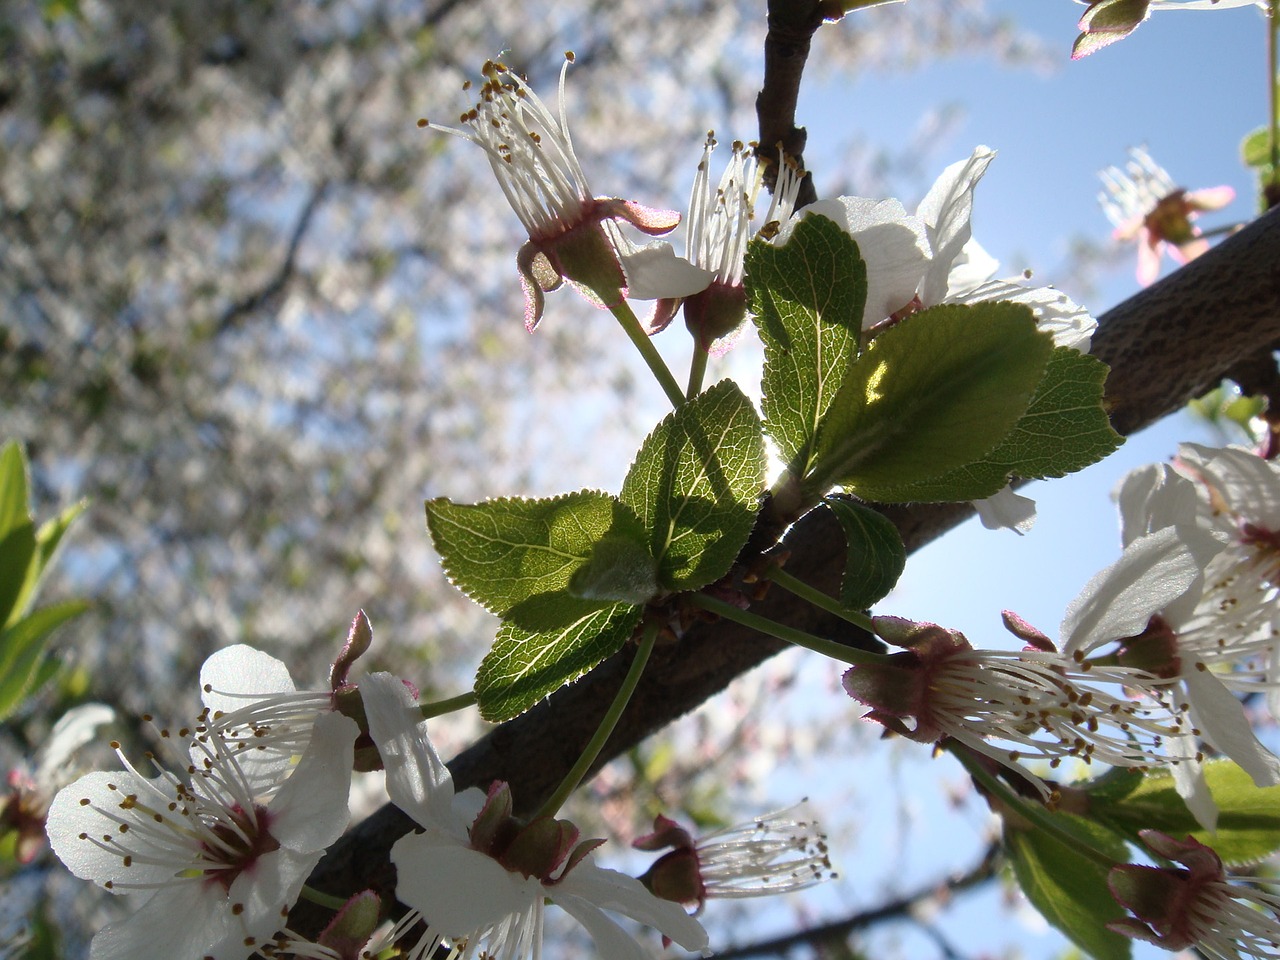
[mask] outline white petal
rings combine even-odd
[[[1204,741],[1232,759],[1251,776],[1258,787],[1280,784],[1280,761],[1258,740],[1245,714],[1241,703],[1211,671],[1189,664],[1182,677],[1186,686],[1191,707],[1191,716]]]
[[[996,153],[985,146],[978,146],[969,158],[948,166],[918,206],[917,215],[925,224],[932,251],[932,260],[920,291],[922,301],[927,306],[941,303],[948,293],[948,278],[953,264],[971,237],[971,220],[974,190]]]
[[[178,872],[187,868],[198,855],[198,841],[193,840],[189,851],[176,850],[173,861],[156,864],[139,860],[126,869],[119,854],[106,852],[91,841],[78,838],[83,833],[95,838],[119,833],[116,820],[99,811],[116,812],[126,795],[137,794],[140,803],[155,808],[162,808],[177,797],[166,781],[157,779],[149,781],[125,771],[109,772],[99,771],[87,774],[58,792],[50,807],[46,827],[51,847],[60,860],[76,876],[102,885],[105,881],[159,883],[170,879]],[[135,817],[122,815],[122,819],[131,820]]]
[[[295,692],[296,688],[286,666],[278,659],[247,645],[239,644],[215,652],[203,663],[200,674],[200,683],[203,703],[212,711],[232,712],[248,705],[255,699],[275,694]]]
[[[1194,735],[1188,734],[1182,737],[1171,739],[1170,744],[1182,758],[1175,764],[1170,765],[1176,791],[1203,829],[1215,831],[1219,812],[1217,805],[1208,788],[1202,762],[1196,759],[1198,744]]]
[[[1193,444],[1181,444],[1178,460],[1200,474],[1223,495],[1232,511],[1247,520],[1270,531],[1280,532],[1280,468],[1273,462],[1264,460],[1252,452],[1237,447],[1211,448]]]
[[[199,960],[204,954],[203,948],[222,937],[226,927],[228,912],[224,907],[221,887],[208,887],[199,882],[179,883],[160,889],[131,915],[108,925],[96,934],[90,946],[89,960]],[[253,950],[246,946],[234,960],[244,960]],[[232,960],[225,956],[218,960]]]
[[[622,254],[621,261],[627,284],[627,297],[631,299],[649,300],[690,296],[707,288],[716,275],[714,271],[705,269],[676,254],[671,244],[663,241],[655,241],[640,247],[631,246],[630,250]]]
[[[1272,716],[1273,720],[1280,719],[1280,646],[1273,646],[1268,652],[1266,659],[1266,680],[1272,684],[1266,698],[1268,709]]]
[[[450,823],[454,781],[436,752],[427,735],[427,725],[411,692],[399,679],[388,673],[375,673],[364,678],[359,685],[371,735],[384,761],[387,791],[393,803],[423,826]]]
[[[973,502],[983,526],[988,529],[1011,529],[1021,534],[1030,530],[1036,520],[1036,506],[1034,500],[1015,493],[1011,486],[1006,485],[1001,491],[983,500]]]
[[[707,934],[698,921],[686,913],[680,905],[658,898],[633,877],[615,871],[599,868],[589,856],[566,875],[559,883],[549,888],[553,901],[569,909],[561,897],[574,897],[602,908],[616,911],[655,928],[688,950],[703,950],[708,944]],[[612,956],[608,951],[603,951],[602,956]]]
[[[1051,333],[1055,346],[1071,348],[1088,353],[1097,323],[1087,310],[1053,287],[1030,286],[1013,280],[990,280],[959,294],[948,291],[946,302],[968,304],[993,301],[1005,301],[1023,304],[1031,309],[1036,319],[1038,329]]]
[[[321,848],[307,854],[281,848],[259,858],[252,868],[242,872],[231,885],[224,900],[224,910],[229,916],[226,933],[215,942],[210,942],[200,953],[220,960],[244,957],[248,952],[243,949],[247,937],[260,943],[275,934],[283,924],[283,917],[297,900],[302,887],[323,852]],[[234,914],[231,910],[233,904],[242,908]]]
[[[552,901],[567,912],[587,930],[596,946],[595,955],[612,960],[649,960],[649,952],[598,907],[587,901],[557,890]]]
[[[310,742],[297,767],[268,805],[271,815],[270,832],[282,846],[298,851],[322,851],[342,834],[349,819],[348,798],[353,766],[353,746],[360,729],[352,719],[335,713],[326,713],[316,718]]]
[[[456,938],[470,936],[512,915],[524,913],[545,895],[539,880],[508,871],[493,859],[450,838],[431,833],[407,835],[394,844],[390,858],[397,868],[396,898],[423,913],[435,930],[445,936]]]
[[[866,328],[887,318],[910,303],[915,296],[926,271],[930,254],[924,224],[915,217],[909,215],[898,200],[877,201],[859,197],[841,197],[811,204],[786,226],[791,227],[804,216],[817,215],[827,217],[843,227],[857,243],[867,270],[867,296],[862,326]],[[775,242],[782,245],[790,231],[785,227]]]
[[[59,771],[68,763],[71,754],[93,739],[97,727],[115,720],[115,713],[110,707],[99,703],[87,703],[68,710],[53,727],[40,756],[36,776],[37,782],[52,782]]]
[[[1164,610],[1177,599],[1189,595],[1192,605],[1198,600],[1204,567],[1221,546],[1207,533],[1195,527],[1167,527],[1131,542],[1118,561],[1093,577],[1068,608],[1060,629],[1065,653],[1088,652],[1105,643],[1139,634],[1146,629],[1151,616]]]
[[[1113,493],[1120,512],[1122,541],[1126,546],[1138,538],[1162,528],[1186,522],[1196,516],[1199,500],[1195,485],[1165,464],[1150,464],[1127,473]]]
[[[976,240],[970,239],[961,250],[960,254],[953,260],[947,278],[946,297],[948,301],[955,302],[956,298],[963,297],[969,292],[982,286],[993,279],[999,268],[999,261],[988,253]]]

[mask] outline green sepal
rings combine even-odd
[[[892,590],[905,567],[906,550],[897,528],[886,516],[866,505],[846,497],[830,496],[824,501],[844,530],[847,543],[847,558],[840,591],[841,604],[851,610],[866,610]]]
[[[1000,491],[1013,476],[1029,479],[1057,478],[1073,473],[1105,458],[1123,443],[1123,438],[1112,428],[1103,403],[1105,381],[1110,369],[1100,360],[1068,347],[1055,347],[1044,376],[1026,412],[1001,444],[983,458],[940,476],[902,490],[900,499],[918,502],[939,502],[981,499]]]
[[[657,583],[670,591],[694,590],[713,582],[727,573],[753,527],[765,478],[766,461],[761,426],[756,410],[735,383],[726,379],[688,402],[662,420],[646,438],[626,476],[620,497],[622,503],[632,508],[648,535],[648,550],[657,560]]]
[[[547,499],[504,498],[463,505],[441,498],[426,502],[427,524],[447,577],[470,598],[504,619],[513,619],[532,630],[546,629],[581,615],[582,601],[569,592],[570,583],[575,573],[591,560],[598,544],[607,539],[646,544],[647,534],[632,510],[607,493],[582,491]],[[604,605],[598,602],[587,605],[594,609]]]
[[[1064,831],[1079,837],[1080,847],[1068,846],[1055,836],[1042,829],[1021,826],[1008,817],[1005,821],[1004,845],[1016,879],[1023,892],[1044,918],[1095,960],[1127,960],[1131,955],[1131,940],[1106,928],[1106,923],[1124,918],[1127,913],[1111,895],[1107,883],[1108,867],[1081,852],[1081,848],[1098,849],[1120,863],[1128,862],[1129,854],[1124,840],[1114,832],[1089,820],[1058,812],[1050,815]]]
[[[941,305],[914,314],[879,335],[855,361],[818,430],[811,473],[803,481],[810,494],[822,495],[837,485],[865,500],[887,502],[912,500],[917,485],[984,457],[1004,440],[1026,411],[1043,377],[1054,348],[1049,334],[1039,331],[1029,307],[1004,301],[968,305]]]
[[[1208,760],[1204,766],[1205,779],[1219,812],[1216,832],[1204,831],[1177,793],[1171,773],[1165,771],[1141,772],[1117,769],[1086,787],[1091,817],[1139,843],[1138,830],[1152,828],[1178,839],[1188,835],[1213,848],[1229,867],[1255,863],[1280,850],[1280,786],[1257,787],[1245,771],[1229,759]]]
[[[763,401],[764,428],[795,475],[807,473],[816,431],[859,349],[867,288],[866,268],[853,238],[834,221],[816,214],[801,218],[782,247],[759,239],[751,241],[745,257],[745,284],[751,311],[764,346]]]
[[[580,677],[607,657],[618,651],[632,634],[641,617],[644,608],[635,605],[620,603],[592,609],[582,608],[579,617],[553,629],[539,632],[529,631],[508,620],[501,625],[491,650],[482,662],[476,677],[475,688],[481,717],[493,722],[502,722],[524,712],[560,687]]]

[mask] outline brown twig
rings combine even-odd
[[[766,181],[772,190],[776,176],[777,151],[780,146],[786,156],[803,168],[803,154],[806,143],[806,131],[795,123],[798,97],[813,35],[824,20],[820,0],[768,0],[768,30],[764,44],[765,64],[763,85],[756,101],[759,136],[759,154],[765,163]],[[805,176],[796,205],[802,207],[817,199],[811,176]]]

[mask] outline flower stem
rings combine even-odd
[[[655,622],[646,625],[633,660],[619,690],[592,738],[584,749],[582,754],[551,796],[541,807],[535,817],[553,816],[582,781],[602,750],[634,693],[654,646],[661,625]]]
[[[708,354],[695,339],[694,348],[690,366],[689,377],[685,395],[687,399],[693,399],[701,393],[708,361]]]
[[[772,567],[764,572],[763,576],[794,595],[855,625],[869,632],[875,631],[870,617],[860,612],[848,610],[835,600],[811,585],[807,584],[788,573],[780,567]]]
[[[670,370],[625,300],[609,308],[645,361],[675,408],[682,406],[685,401],[684,395]]]
[[[1056,816],[1041,804],[1030,801],[1018,794],[1002,781],[983,768],[981,763],[962,745],[950,740],[946,747],[965,768],[972,778],[1017,814],[1048,833],[1071,850],[1084,856],[1108,870],[1119,864],[1114,858],[1091,844],[1087,835],[1067,830]]]
[[[1267,8],[1268,32],[1269,106],[1270,111],[1269,126],[1269,141],[1271,170],[1270,183],[1273,188],[1280,187],[1280,0],[1271,0]]]
[[[885,656],[812,635],[743,610],[733,605],[701,593],[685,594],[686,602],[758,631],[839,661],[851,664],[868,665],[885,661]]]
[[[346,899],[323,893],[305,884],[300,893],[301,898],[316,904],[336,911],[342,909],[347,903]]]
[[[477,696],[473,690],[452,698],[419,705],[423,719],[429,719],[463,709],[473,705],[477,702]]]

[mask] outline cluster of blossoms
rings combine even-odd
[[[1204,781],[1205,750],[1230,757],[1261,786],[1280,784],[1280,761],[1256,738],[1240,695],[1264,693],[1275,715],[1280,683],[1280,467],[1245,450],[1184,446],[1174,466],[1157,465],[1131,473],[1117,490],[1125,548],[1119,560],[1095,576],[1068,607],[1057,643],[1009,612],[1005,624],[1028,645],[1022,652],[974,650],[962,635],[941,627],[882,617],[874,621],[880,636],[905,650],[886,662],[855,666],[845,675],[845,690],[872,709],[868,715],[901,735],[923,742],[954,741],[1005,766],[1038,756],[1055,767],[1066,757],[1124,767],[1168,766],[1188,807],[1206,829],[1213,829],[1218,812]],[[1019,768],[1045,797],[1051,788]]]
[[[772,202],[758,228],[754,221],[761,178],[755,149],[736,141],[719,184],[713,188],[709,169],[715,136],[709,134],[694,178],[685,258],[676,255],[670,244],[655,241],[637,249],[617,226],[622,220],[651,235],[663,235],[678,226],[680,214],[591,194],[571,141],[564,103],[565,70],[561,71],[558,115],[554,115],[525,82],[500,63],[489,62],[476,106],[462,115],[463,129],[423,121],[419,124],[469,140],[484,150],[499,184],[530,237],[516,258],[526,293],[526,326],[532,331],[543,314],[544,295],[568,279],[596,304],[613,307],[626,298],[658,301],[648,329],[651,334],[664,329],[682,307],[688,327],[703,352],[718,353],[728,349],[747,315],[742,262],[748,242],[756,235],[783,245],[801,217],[819,215],[837,222],[856,240],[867,267],[867,294],[862,326],[870,335],[912,313],[935,305],[1006,301],[1027,305],[1057,345],[1087,352],[1096,323],[1084,308],[1056,289],[998,277],[999,265],[972,237],[971,221],[974,189],[996,154],[984,146],[947,168],[912,215],[898,201],[846,196],[795,208],[804,173],[780,156]],[[985,525],[1025,531],[1034,520],[1034,503],[1007,489],[976,505]]]
[[[412,960],[441,956],[518,960],[541,955],[545,905],[556,904],[589,931],[603,956],[644,960],[648,953],[604,911],[617,912],[654,928],[686,949],[707,952],[707,933],[683,905],[702,907],[708,897],[761,895],[800,889],[832,876],[824,838],[813,823],[778,814],[697,842],[673,824],[648,849],[678,845],[679,872],[696,880],[695,895],[651,878],[672,876],[673,854],[666,854],[642,881],[596,865],[592,852],[605,841],[581,840],[574,824],[548,816],[519,819],[506,783],[455,793],[451,775],[431,744],[413,688],[391,674],[372,674],[353,684],[346,679],[349,666],[367,647],[372,632],[361,613],[334,668],[329,690],[300,692],[279,660],[241,644],[218,652],[201,669],[204,709],[189,727],[155,730],[160,752],[146,756],[156,776],[141,773],[112,742],[124,770],[87,774],[59,791],[48,811],[47,828],[53,850],[74,875],[135,898],[136,912],[101,929],[91,944],[91,959],[129,958],[242,960],[249,956],[361,960],[395,947]],[[395,924],[384,923],[385,905],[371,890],[353,894],[321,935],[311,940],[288,929],[287,917],[314,865],[347,825],[351,771],[359,766],[358,739],[364,739],[385,770],[388,796],[421,830],[398,841],[391,854],[398,874],[396,897],[410,909]]]
[[[1280,659],[1280,467],[1241,448],[1214,449],[1184,444],[1173,466],[1157,465],[1130,473],[1117,490],[1125,549],[1120,559],[1092,581],[1070,607],[1061,627],[1066,649],[1083,657],[1114,648],[1112,659],[1144,670],[1188,704],[1194,732],[1186,744],[1198,759],[1203,745],[1232,758],[1261,786],[1280,784],[1280,761],[1255,737],[1237,694],[1265,693],[1275,715]],[[1198,761],[1174,768],[1179,790],[1202,823],[1211,828],[1217,813],[1204,785]]]

